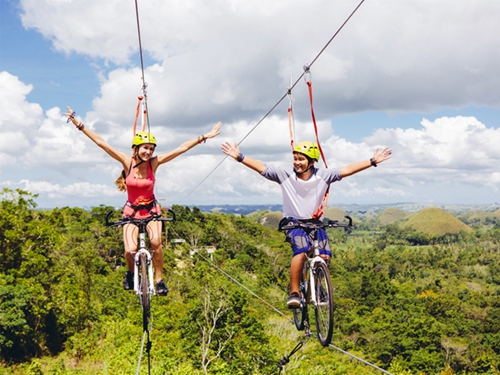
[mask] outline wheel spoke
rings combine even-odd
[[[315,312],[317,333],[320,343],[324,346],[330,345],[333,331],[333,299],[330,279],[329,276],[328,269],[325,264],[320,263],[316,265],[315,278]]]

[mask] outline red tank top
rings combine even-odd
[[[152,204],[156,199],[154,194],[155,176],[152,170],[151,160],[148,161],[147,178],[137,178],[130,165],[129,172],[125,180],[127,189],[128,199],[128,203],[134,206],[138,206]],[[151,213],[160,214],[161,212],[160,207],[156,205],[150,209],[149,208],[141,209],[135,209],[127,204],[124,207],[123,212],[123,216],[131,216],[135,212],[134,218],[142,218],[149,217]]]

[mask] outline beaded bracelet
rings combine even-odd
[[[74,116],[75,118],[76,112],[74,111],[68,116],[67,123],[68,123],[73,120]]]

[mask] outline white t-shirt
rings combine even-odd
[[[283,203],[283,217],[290,217],[298,219],[310,219],[317,210],[321,203],[328,187],[332,183],[341,180],[340,173],[340,168],[324,169],[313,168],[311,177],[306,181],[299,179],[293,169],[285,169],[266,165],[264,170],[262,176],[272,181],[279,183],[282,191]]]

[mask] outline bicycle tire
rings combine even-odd
[[[333,297],[331,283],[328,268],[325,263],[317,263],[315,267],[314,277],[315,291],[315,295],[316,301],[314,301],[316,322],[316,326],[318,338],[322,346],[328,346],[331,342],[333,331],[334,307]]]
[[[308,286],[307,281],[304,277],[306,274],[306,266],[304,266],[304,271],[300,283],[299,289],[301,296],[301,304],[299,308],[293,309],[293,313],[294,321],[297,330],[304,330],[305,326],[305,322],[307,322],[308,318],[307,304],[308,298],[307,291]]]
[[[148,283],[148,270],[147,257],[145,254],[141,254],[140,259],[141,276],[139,290],[140,295],[140,299],[142,310],[143,331],[149,331],[150,311],[150,299]]]

